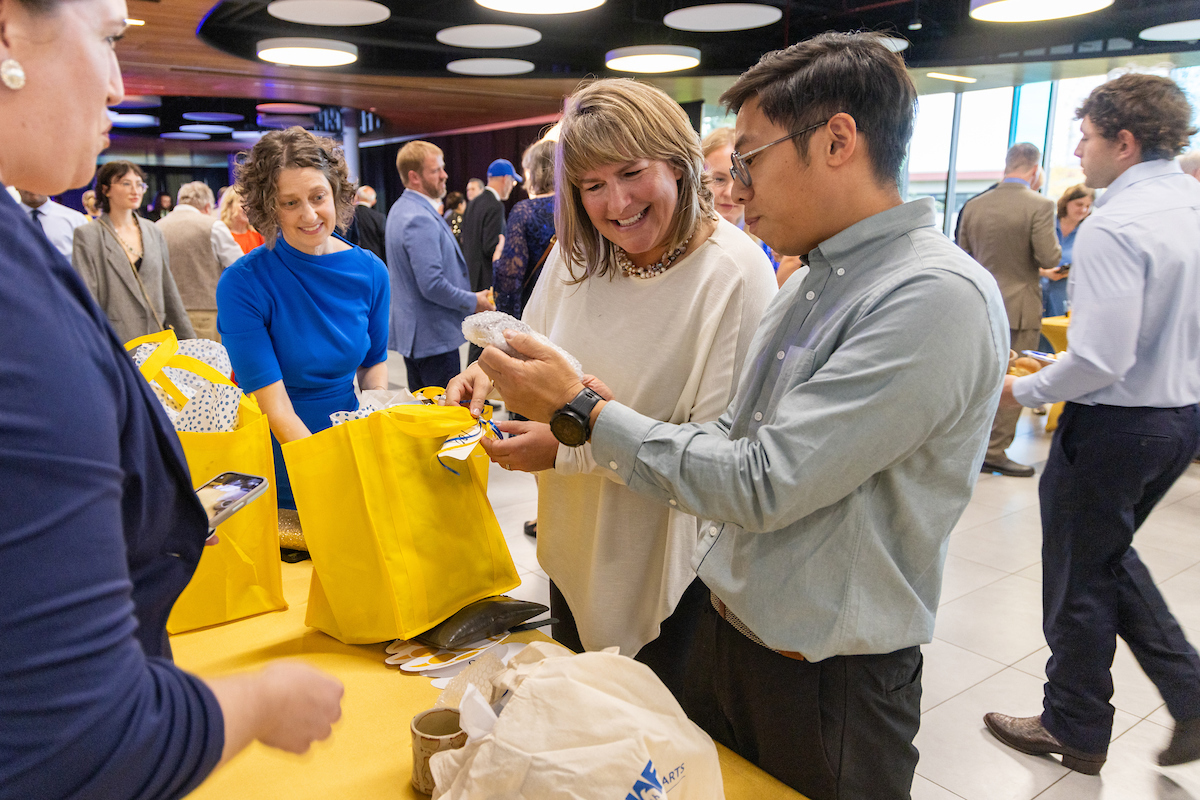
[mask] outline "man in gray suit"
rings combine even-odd
[[[447,191],[443,152],[431,143],[416,140],[406,143],[397,156],[397,167],[405,190],[389,211],[386,224],[386,250],[392,297],[389,347],[397,350],[405,359],[409,389],[446,385],[461,370],[458,347],[465,342],[460,325],[468,314],[495,309],[485,291],[471,291],[467,266],[456,239],[436,207]]]
[[[957,243],[990,272],[1000,287],[1010,324],[1011,349],[1019,351],[1036,348],[1039,340],[1042,306],[1039,270],[1057,267],[1062,252],[1055,230],[1056,203],[1030,187],[1038,178],[1041,153],[1034,144],[1017,143],[1007,152],[1003,180],[995,188],[975,198],[962,209]],[[995,418],[982,470],[1017,477],[1033,477],[1035,468],[1012,461],[1005,452],[1013,439],[1021,408],[999,408]]]

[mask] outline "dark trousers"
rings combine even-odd
[[[1110,671],[1118,635],[1127,642],[1143,670],[1154,682],[1176,721],[1200,717],[1200,662],[1131,544],[1136,530],[1193,459],[1200,444],[1200,413],[1196,406],[1168,409],[1091,406],[1068,403],[1060,419],[1039,489],[1043,535],[1043,577],[1044,632],[1052,653],[1047,665],[1043,725],[1063,743],[1092,754],[1107,753],[1115,709],[1108,703],[1114,691]]]
[[[475,363],[479,358],[483,352],[483,348],[474,344],[470,344],[468,350],[467,365]]]
[[[674,612],[661,623],[659,637],[643,646],[634,659],[650,667],[682,705],[685,674],[696,628],[704,605],[709,603],[709,591],[699,579],[695,579],[683,595]],[[561,644],[577,652],[584,650],[574,617],[565,599],[552,581],[550,587],[551,616],[560,621],[552,625],[552,637]]]
[[[449,352],[421,358],[404,357],[409,390],[413,392],[419,389],[431,386],[445,388],[451,379],[461,372],[459,351],[456,349]]]
[[[812,800],[907,800],[919,755],[913,741],[919,728],[923,656],[916,646],[881,655],[836,656],[816,663],[788,658],[751,641],[719,616],[709,603],[699,623],[689,666],[683,706],[689,717],[720,742]]]

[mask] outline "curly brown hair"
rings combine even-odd
[[[1076,111],[1075,119],[1087,117],[1104,139],[1115,140],[1121,130],[1128,130],[1141,147],[1143,161],[1174,158],[1187,146],[1190,138],[1198,131],[1191,123],[1193,110],[1183,92],[1175,82],[1165,77],[1143,74],[1127,74],[1098,86]]]
[[[243,199],[244,210],[252,226],[263,236],[268,247],[273,247],[279,232],[276,197],[278,175],[286,168],[313,168],[321,171],[328,181],[333,192],[338,229],[345,232],[354,216],[354,198],[357,185],[350,181],[347,166],[340,148],[330,139],[318,136],[300,127],[292,127],[285,130],[268,133],[243,157],[237,168],[235,189]]]

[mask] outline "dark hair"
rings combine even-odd
[[[132,172],[145,183],[146,176],[142,169],[132,162],[121,160],[107,162],[100,166],[95,178],[95,198],[97,205],[102,212],[106,213],[110,212],[110,202],[104,190],[110,189],[112,183],[125,177],[128,173]]]
[[[265,239],[268,247],[273,247],[279,231],[276,202],[278,176],[283,170],[293,168],[313,168],[319,170],[328,181],[332,190],[338,228],[345,232],[354,216],[354,198],[357,186],[349,180],[347,166],[340,150],[331,139],[317,136],[297,126],[268,133],[257,142],[237,167],[235,188],[243,199],[244,210],[251,224]]]
[[[1024,142],[1012,145],[1006,153],[1004,170],[1006,174],[1014,171],[1036,167],[1041,163],[1041,153],[1039,148],[1031,143]]]
[[[1109,140],[1115,140],[1121,130],[1128,130],[1141,147],[1143,161],[1174,158],[1189,144],[1189,138],[1198,131],[1191,123],[1193,110],[1181,89],[1171,79],[1147,74],[1127,74],[1098,86],[1076,111],[1075,119],[1088,118],[1100,135]]]
[[[446,211],[452,211],[460,204],[465,202],[465,196],[461,193],[456,191],[452,191],[445,196],[444,203],[444,207]]]
[[[1057,218],[1061,219],[1066,216],[1068,204],[1072,201],[1086,197],[1094,201],[1096,193],[1095,189],[1088,187],[1084,184],[1078,184],[1068,188],[1057,201]]]
[[[907,73],[903,59],[884,45],[882,34],[827,32],[782,50],[767,53],[723,94],[719,101],[735,113],[748,101],[755,98],[767,119],[789,131],[799,131],[843,112],[852,116],[864,138],[868,157],[879,182],[897,183],[914,125],[916,90]],[[797,151],[805,161],[810,133],[793,139]]]

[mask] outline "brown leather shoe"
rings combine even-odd
[[[984,461],[981,468],[981,473],[985,474],[993,472],[1012,477],[1033,477],[1036,471],[1034,467],[1018,463],[1006,457],[996,461]]]
[[[1098,775],[1106,760],[1106,754],[1086,753],[1064,745],[1045,729],[1038,716],[1019,718],[992,712],[984,715],[985,725],[996,738],[1011,748],[1030,755],[1041,755],[1056,754],[1062,756],[1062,764],[1072,770],[1089,775]]]

